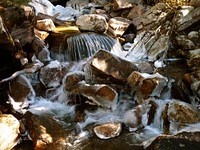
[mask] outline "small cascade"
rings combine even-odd
[[[122,50],[121,45],[117,39],[105,35],[101,35],[94,33],[83,33],[67,38],[65,43],[61,46],[62,51],[64,51],[64,61],[77,61],[82,60],[91,56],[97,51],[100,49],[103,49],[109,51],[115,52],[120,51]]]

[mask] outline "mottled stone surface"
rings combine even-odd
[[[5,150],[10,149],[14,146],[15,146],[16,143],[18,139],[19,131],[19,126],[20,126],[19,122],[14,116],[7,114],[0,114],[0,144],[1,142],[0,147],[0,149]]]

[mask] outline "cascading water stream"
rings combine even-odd
[[[110,146],[105,141],[101,141],[96,138],[93,138],[93,134],[91,131],[92,125],[103,124],[109,122],[118,122],[123,123],[124,115],[127,111],[132,109],[135,107],[134,100],[124,100],[123,96],[119,97],[116,109],[113,110],[105,108],[99,108],[93,111],[85,110],[85,119],[78,123],[74,121],[75,111],[76,105],[68,105],[68,94],[71,94],[63,91],[64,87],[63,82],[53,96],[48,99],[40,98],[36,98],[35,103],[29,107],[29,111],[32,111],[34,113],[48,113],[58,122],[64,126],[70,132],[64,145],[68,150],[75,149],[85,149],[89,150],[94,148],[87,146],[94,143],[99,143],[103,144],[105,148]],[[122,51],[121,45],[118,40],[104,35],[100,35],[92,33],[85,33],[73,36],[66,39],[66,43],[61,46],[64,51],[59,57],[64,57],[64,62],[73,62],[73,66],[69,70],[69,72],[83,71],[86,59],[91,57],[97,50],[102,49],[109,51],[114,54],[121,57],[125,57],[127,53],[126,51]],[[163,133],[163,123],[162,112],[164,111],[166,103],[170,100],[159,100],[156,102],[157,108],[152,123],[147,125],[148,120],[148,116],[147,112],[143,113],[143,121],[146,126],[140,131],[133,132],[123,131],[129,134],[124,134],[119,137],[117,141],[117,148],[135,148],[137,148],[132,146],[135,145],[140,144],[144,141],[148,140],[157,136]],[[168,82],[168,90],[163,93],[163,98],[167,99],[171,98],[168,91],[171,87],[171,79]],[[127,59],[131,60],[136,58],[130,58],[131,54]],[[122,145],[120,145],[120,141],[125,142]],[[137,51],[138,47],[136,47],[136,50],[132,50],[135,52]],[[142,56],[144,53],[139,55]]]
[[[122,49],[121,45],[117,39],[111,37],[106,35],[102,35],[94,33],[80,33],[80,34],[69,37],[64,41],[60,47],[61,54],[60,52],[60,54],[53,53],[51,54],[53,58],[59,59],[63,61],[79,61],[90,57],[97,51],[101,49],[108,51],[110,51],[117,54],[118,53],[119,55],[121,51],[122,53]],[[62,59],[64,56],[64,60]]]

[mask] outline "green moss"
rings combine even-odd
[[[0,5],[0,6],[5,7],[18,6],[25,4],[26,4],[32,0],[1,0]]]

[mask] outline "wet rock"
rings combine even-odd
[[[4,150],[7,149],[11,149],[15,146],[18,139],[19,133],[19,128],[20,124],[18,120],[13,116],[8,114],[0,114],[0,143],[1,143],[0,145],[0,149]]]
[[[95,127],[93,128],[95,129],[93,129],[96,135],[101,139],[109,139],[120,135],[122,128],[121,123],[108,123],[100,125],[99,125]]]
[[[146,53],[148,53],[147,56],[149,61],[156,61],[157,59],[158,58],[169,49],[170,38],[169,35],[163,35],[165,34],[161,35],[158,39],[156,36],[152,38],[156,38],[155,39],[154,43],[155,42],[153,45],[151,42],[154,42],[152,41],[148,42],[151,43],[150,46],[148,43],[146,47],[146,48],[148,52]]]
[[[76,22],[76,26],[77,24],[80,28],[80,30],[87,31],[92,31],[98,33],[103,33],[107,31],[108,27],[107,21],[106,21],[105,17],[101,16],[102,15],[92,14],[87,14],[89,15],[85,14],[87,15],[83,15],[77,18]]]
[[[68,86],[68,84],[65,85],[65,92],[68,92],[74,94],[79,94],[84,96],[90,100],[92,101],[86,101],[86,103],[88,103],[92,105],[96,105],[105,107],[106,108],[110,108],[114,109],[117,102],[118,97],[118,93],[113,89],[110,87],[106,85],[101,84],[97,84],[91,85],[87,84],[83,81],[76,84],[77,85]]]
[[[130,20],[120,17],[114,17],[116,18],[111,18],[108,22],[109,27],[108,28],[108,32],[109,32],[115,36],[122,36],[123,34],[126,30],[131,22]]]
[[[85,76],[84,72],[80,71],[76,71],[76,72],[67,73],[65,77],[64,84],[65,82],[65,90],[69,92],[76,92],[76,91],[75,87],[76,88],[78,83],[84,80],[85,80]]]
[[[187,50],[195,49],[195,45],[193,41],[189,39],[184,35],[180,35],[176,37],[176,40],[178,44],[182,49]]]
[[[200,6],[196,7],[183,7],[182,10],[181,8],[177,14],[178,15],[174,18],[174,22],[176,26],[177,30],[178,31],[182,31],[193,25],[193,24],[198,22],[199,20],[200,22]]]
[[[200,140],[199,138],[200,134],[197,130],[196,132],[182,132],[176,135],[166,135],[168,136],[163,135],[156,138],[150,145],[146,145],[145,148],[145,149],[150,150],[167,150],[178,149],[187,150],[192,148],[192,149],[196,150],[200,149],[199,143],[200,145]]]
[[[143,127],[145,128],[148,124],[152,127],[158,127],[159,125],[159,130],[163,132],[164,133],[170,134],[174,134],[182,130],[186,127],[193,124],[198,123],[200,118],[200,114],[198,110],[191,105],[187,103],[176,100],[162,100],[148,99],[141,104],[137,106],[133,109],[127,111],[124,116],[124,120],[123,120],[126,126],[135,131]]]
[[[153,64],[151,64],[147,62],[142,62],[138,64],[138,71],[142,73],[149,73],[149,74],[153,73],[154,69],[152,65]]]
[[[63,126],[56,121],[50,116],[47,114],[39,114],[41,115],[34,114],[28,111],[24,116],[25,117],[27,121],[27,125],[29,132],[30,135],[33,141],[34,147],[34,149],[51,149],[64,148],[62,149],[66,148],[66,147],[65,143],[67,142],[66,137],[68,136],[68,132],[63,128]]]
[[[168,110],[168,118],[170,122],[170,129],[172,132],[180,129],[188,125],[189,124],[194,124],[198,122],[199,122],[200,118],[200,114],[198,110],[190,104],[179,101],[173,101],[169,103]]]
[[[128,78],[127,81],[130,86],[131,86],[133,91],[131,92],[136,92],[135,95],[138,99],[145,99],[150,97],[151,96],[155,96],[159,97],[161,94],[163,89],[167,84],[168,79],[157,73],[152,75],[147,74],[143,73],[141,73],[134,71],[136,72],[131,73]]]
[[[41,20],[37,20],[37,23],[35,27],[40,30],[50,32],[48,31],[53,31],[55,28],[55,26],[52,20],[50,19],[45,19]]]
[[[63,77],[61,64],[57,61],[51,61],[48,65],[42,68],[41,69],[39,76],[40,80],[46,88],[54,87],[58,87],[61,84],[62,78]]]
[[[42,62],[49,62],[51,60],[50,55],[50,53],[47,47],[45,42],[40,39],[39,37],[35,36],[33,42],[32,41],[31,46],[35,53],[34,53],[38,59]]]
[[[91,62],[90,64],[92,71],[92,73],[96,75],[97,76],[106,78],[108,80],[118,84],[125,84],[127,80],[127,78],[133,71],[137,70],[137,68],[133,63],[123,59],[115,55],[103,50],[100,50],[95,53],[95,55],[91,58]]]
[[[25,107],[27,107],[28,103],[28,101],[33,101],[31,100],[35,97],[35,93],[31,84],[27,77],[23,75],[19,75],[18,77],[10,82],[10,94],[12,97],[14,101],[14,104],[12,104],[15,109],[19,109]]]

